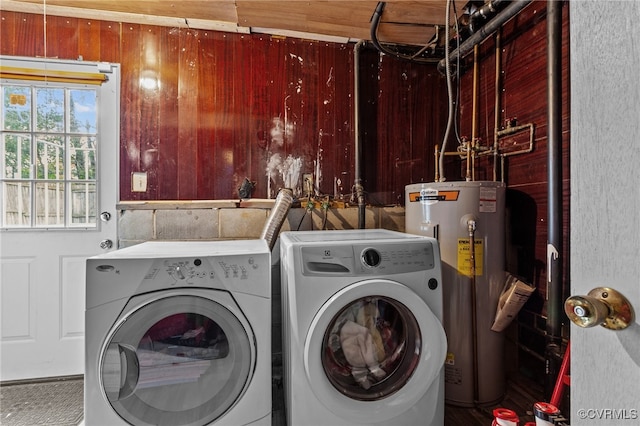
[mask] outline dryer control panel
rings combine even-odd
[[[421,241],[409,241],[401,243],[387,243],[374,245],[363,243],[357,243],[349,245],[322,246],[306,246],[301,248],[303,264],[304,275],[329,275],[336,274],[345,275],[390,274],[405,273],[436,268],[436,257],[433,251],[438,249],[429,241]]]
[[[139,293],[161,289],[188,287],[215,288],[267,296],[270,292],[270,280],[270,263],[268,255],[258,254],[254,255],[240,255],[189,257],[154,259],[148,267],[147,271],[137,291]]]
[[[166,259],[156,262],[146,275],[145,279],[156,279],[165,273],[169,282],[174,282],[178,284],[197,284],[206,283],[213,279],[236,280],[247,280],[255,277],[255,274],[262,274],[262,271],[258,272],[261,262],[257,261],[255,257],[251,256],[231,256],[215,258],[206,257]],[[267,265],[262,265],[265,269]]]

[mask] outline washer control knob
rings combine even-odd
[[[364,264],[370,267],[375,267],[379,265],[381,261],[381,256],[379,252],[374,249],[370,248],[363,251],[361,259]]]
[[[176,266],[175,268],[175,272],[177,277],[182,280],[185,279],[185,275],[181,267],[180,266]]]

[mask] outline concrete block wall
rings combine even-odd
[[[223,201],[173,202],[138,202],[122,203],[118,205],[118,247],[122,248],[151,240],[191,240],[255,239],[260,237],[266,221],[274,204],[274,200]],[[331,208],[326,211],[320,208],[306,209],[308,208],[292,208],[280,231],[299,230],[317,230],[354,229],[358,228],[358,207]],[[274,375],[282,367],[282,345],[281,296],[279,266],[279,254],[277,245],[274,250],[272,273],[272,344]],[[389,229],[404,232],[405,228],[405,209],[401,207],[367,207],[365,215],[365,227]]]
[[[275,201],[272,200],[229,201],[192,202],[136,202],[122,203],[118,205],[118,247],[121,248],[151,240],[194,240],[243,239],[259,238]],[[358,207],[330,208],[326,211],[321,208],[308,209],[301,207],[291,209],[282,227],[282,231],[297,230],[320,230],[353,229],[358,227]],[[405,209],[401,207],[367,207],[365,215],[365,228],[381,228],[404,232]]]

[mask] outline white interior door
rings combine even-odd
[[[2,201],[0,240],[1,306],[0,381],[84,374],[84,358],[85,261],[87,257],[112,249],[104,241],[111,241],[114,249],[117,241],[117,220],[115,208],[118,188],[119,104],[120,65],[8,57],[0,57],[2,69],[27,69],[29,74],[56,74],[68,77],[66,81],[3,79],[2,118],[1,122],[3,158],[0,193]],[[104,74],[107,78],[102,84],[82,84],[77,79]]]
[[[640,56],[637,44],[640,36],[637,20],[640,15],[640,3],[626,1],[604,2],[570,1],[571,65],[571,223],[570,233],[571,295],[585,295],[593,288],[602,286],[611,287],[627,297],[635,310],[636,319],[625,330],[613,331],[599,326],[584,329],[571,325],[571,425],[613,426],[636,425],[640,423],[640,328],[638,317],[640,313],[640,222],[640,152],[638,138],[640,131],[640,82],[638,75]]]

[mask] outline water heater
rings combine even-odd
[[[499,297],[505,282],[504,262],[505,254],[505,184],[486,180],[485,181],[420,183],[406,186],[406,232],[438,238],[441,251],[444,307],[443,324],[447,335],[448,349],[445,364],[445,401],[450,404],[461,406],[490,405],[501,400],[505,394],[504,334],[490,330],[495,317]]]

